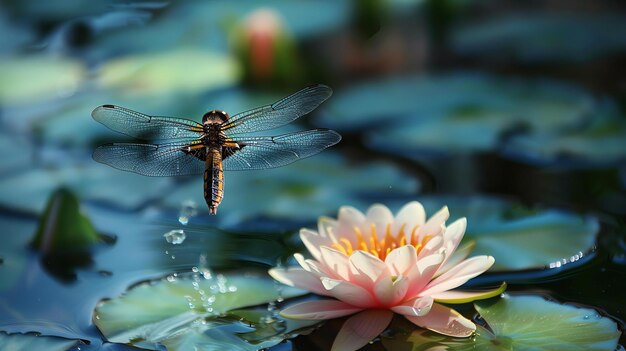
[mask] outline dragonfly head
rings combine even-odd
[[[230,117],[228,113],[224,111],[218,110],[213,110],[208,112],[203,116],[202,123],[205,124],[210,123],[208,124],[217,123],[222,123],[226,122],[229,118]]]

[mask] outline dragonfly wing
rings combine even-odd
[[[132,110],[117,106],[111,105],[102,105],[93,110],[92,117],[97,121],[115,131],[143,140],[159,140],[185,138],[197,138],[203,131],[202,125],[193,121],[181,118],[152,116],[146,115]]]
[[[168,176],[202,174],[205,168],[206,148],[198,141],[182,142],[163,144],[148,144],[116,143],[103,145],[99,147],[94,151],[93,156],[94,160],[121,170],[128,171],[148,176]]]
[[[270,137],[261,137],[231,138],[239,145],[239,149],[235,148],[225,148],[223,154],[224,159],[223,164],[224,170],[250,170],[272,168],[283,166],[296,161],[316,154],[340,141],[341,137],[337,132],[330,130],[317,129],[306,131],[293,133]]]
[[[233,116],[230,120],[223,125],[222,129],[227,132],[229,136],[234,136],[238,134],[255,132],[272,129],[282,126],[310,112],[331,96],[333,90],[329,87],[324,85],[315,85],[303,89],[278,101],[273,104],[243,112]]]

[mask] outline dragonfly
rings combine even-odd
[[[256,132],[274,129],[287,124],[311,112],[332,95],[332,88],[321,84],[308,87],[270,104],[230,116],[226,111],[212,110],[204,114],[200,123],[186,118],[154,116],[148,115],[115,105],[101,105],[93,110],[92,115],[94,119],[112,130],[137,139],[141,143],[110,143],[97,147],[92,155],[94,160],[121,170],[148,176],[179,176],[204,174],[204,197],[211,215],[215,215],[224,195],[224,171],[257,170],[280,167],[316,154],[340,141],[341,137],[337,132],[327,129],[315,129],[273,136],[257,136]]]

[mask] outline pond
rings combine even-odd
[[[64,5],[28,0],[0,4],[0,277],[0,350],[166,350],[170,351],[241,350],[624,350],[626,310],[626,141],[625,6],[615,3],[589,5],[547,2],[520,4],[507,1],[274,1],[265,2],[216,0],[175,2],[67,1]],[[226,137],[218,147],[179,138],[202,136],[204,114],[212,110],[229,112],[231,124],[220,125]],[[204,168],[218,174],[216,163],[205,162],[213,150],[223,156],[223,182],[205,189]],[[220,198],[210,215],[204,190]]]

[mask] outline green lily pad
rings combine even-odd
[[[8,351],[33,350],[60,351],[67,351],[78,342],[75,340],[70,340],[56,337],[46,336],[40,336],[32,334],[7,334],[3,332],[0,332],[0,349]]]
[[[106,338],[111,342],[128,343],[154,350],[157,343],[167,345],[169,350],[185,350],[188,345],[195,345],[202,350],[211,350],[217,345],[224,347],[232,345],[234,350],[256,350],[255,346],[240,335],[256,331],[251,326],[241,322],[240,318],[233,318],[225,315],[228,311],[275,301],[280,298],[274,281],[268,278],[249,274],[233,274],[226,276],[205,276],[201,273],[160,280],[137,285],[119,298],[104,301],[96,308],[94,322]],[[287,298],[302,295],[307,292],[292,288],[281,288],[280,297]],[[284,337],[270,338],[274,344],[282,341]],[[264,343],[261,348],[271,346]]]
[[[626,17],[618,14],[603,14],[529,13],[520,15],[502,16],[462,25],[455,29],[452,36],[452,49],[458,53],[470,56],[488,56],[490,60],[499,59],[509,62],[513,59],[523,62],[578,62],[610,54],[626,51],[626,38],[622,35],[626,30]]]
[[[39,213],[43,210],[49,195],[56,189],[60,187],[67,187],[76,193],[81,199],[108,203],[127,209],[135,209],[156,198],[172,184],[172,180],[165,178],[149,178],[127,172],[123,172],[90,160],[85,164],[66,164],[57,168],[38,167],[17,174],[13,174],[5,178],[0,183],[0,203],[10,208]]]
[[[568,351],[572,350],[611,351],[616,349],[620,333],[615,322],[599,314],[596,310],[553,302],[537,296],[505,296],[496,301],[488,300],[475,303],[475,307],[487,324],[486,328],[478,324],[475,337],[462,339],[443,336],[424,330],[416,330],[405,339],[400,334],[393,338],[383,338],[383,344],[390,350],[432,351],[439,350],[461,351],[477,350],[496,351],[501,350]]]
[[[596,112],[594,122],[585,128],[558,133],[546,132],[515,136],[508,141],[503,152],[506,156],[532,163],[545,164],[599,165],[612,165],[626,161],[626,124],[614,105],[608,104],[603,106]]]
[[[455,72],[447,74],[412,76],[365,83],[337,92],[325,108],[318,125],[343,131],[371,130],[367,139],[372,147],[385,151],[402,152],[412,155],[425,150],[482,150],[496,147],[499,136],[510,130],[522,128],[544,130],[559,130],[579,124],[593,109],[594,101],[589,93],[577,87],[555,81],[531,80],[499,77],[480,73]]]
[[[464,239],[476,243],[471,255],[490,255],[495,257],[495,263],[491,270],[497,271],[518,270],[549,267],[560,267],[580,259],[593,249],[600,226],[598,220],[590,216],[582,216],[566,211],[554,209],[531,209],[514,202],[492,197],[464,197],[442,196],[419,198],[429,214],[447,204],[451,215],[449,222],[461,217],[467,217],[468,225]]]
[[[418,180],[410,176],[393,165],[383,162],[372,162],[360,164],[350,164],[346,158],[327,150],[320,154],[280,168],[253,172],[225,172],[225,182],[224,199],[218,210],[218,218],[223,227],[237,226],[239,229],[247,223],[259,218],[275,222],[280,227],[288,226],[295,221],[314,221],[322,214],[332,215],[342,205],[368,206],[371,198],[402,196],[418,193],[420,186]],[[167,196],[165,203],[177,209],[184,200],[192,200],[203,207],[203,180],[200,176],[196,180],[180,187]],[[271,198],[271,206],[267,206],[267,200]],[[246,201],[243,207],[241,201]]]
[[[145,95],[175,93],[199,93],[206,90],[230,86],[237,82],[240,74],[238,66],[231,57],[204,50],[187,48],[167,51],[162,53],[153,53],[124,57],[109,61],[101,67],[97,81],[103,86],[108,88],[121,89],[130,94]]]
[[[85,69],[80,62],[55,56],[32,55],[26,56],[7,57],[0,59],[0,95],[0,103],[4,105],[13,105],[52,100],[73,94],[82,82],[85,75]]]

